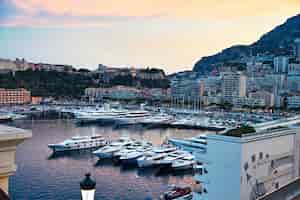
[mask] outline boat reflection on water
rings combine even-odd
[[[95,162],[94,167],[110,166],[120,166],[118,165],[120,164],[115,161],[111,159],[98,159],[96,163]]]
[[[91,155],[93,150],[91,149],[80,149],[82,150],[77,150],[62,152],[53,152],[48,158],[48,160],[54,160],[64,158],[75,160],[84,160],[89,159],[94,157]]]

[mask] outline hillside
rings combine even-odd
[[[249,56],[252,51],[253,56],[259,53],[269,53],[277,55],[278,54],[290,54],[293,50],[293,42],[296,38],[300,38],[300,14],[290,18],[283,24],[276,27],[272,30],[264,35],[256,42],[250,45],[238,45],[222,50],[221,52],[211,56],[201,58],[198,62],[195,63],[193,70],[199,72],[203,72],[201,73],[212,71],[218,64],[231,61],[238,60],[244,56]]]

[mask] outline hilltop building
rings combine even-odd
[[[100,82],[108,83],[114,78],[120,76],[130,76],[137,79],[150,80],[158,80],[165,79],[166,77],[164,71],[160,69],[150,68],[145,69],[129,68],[123,68],[109,67],[102,64],[98,64],[98,70]]]

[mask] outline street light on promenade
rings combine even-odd
[[[80,183],[81,194],[82,200],[94,200],[95,193],[96,187],[95,189],[96,183],[96,182],[92,180],[90,176],[92,175],[89,173],[88,172],[85,176],[85,177]]]

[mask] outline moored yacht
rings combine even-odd
[[[150,152],[145,154],[141,157],[137,159],[138,168],[139,167],[150,167],[154,165],[155,163],[168,155],[167,153],[160,153]]]
[[[151,115],[148,111],[142,110],[136,110],[134,111],[130,111],[125,115],[120,116],[115,119],[116,125],[122,126],[123,125],[129,125],[141,123],[144,120],[150,117]]]
[[[173,122],[174,118],[173,116],[163,113],[158,113],[160,114],[156,114],[146,118],[142,120],[141,121],[140,123],[144,125],[158,126],[161,125],[167,125]]]
[[[92,136],[75,136],[60,143],[54,144],[48,144],[48,147],[52,149],[54,151],[52,152],[67,151],[73,150],[86,149],[100,147],[106,145],[106,141],[103,137],[102,135],[94,135]]]
[[[193,157],[191,156],[189,157],[183,157],[180,159],[175,160],[172,164],[171,166],[173,170],[182,170],[193,169],[195,164],[196,164],[196,163]]]
[[[111,158],[113,157],[115,153],[119,152],[124,146],[128,146],[132,144],[133,141],[126,137],[127,138],[120,138],[119,140],[111,142],[111,143],[93,152],[93,154],[100,158]]]
[[[201,135],[187,139],[169,139],[168,141],[172,144],[181,148],[196,148],[200,149],[204,151],[206,150],[207,143],[206,139],[206,135],[202,134],[204,135]]]

